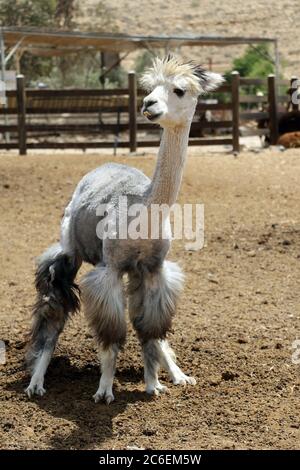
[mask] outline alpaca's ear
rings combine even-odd
[[[202,69],[201,67],[197,67],[194,72],[194,73],[197,77],[199,80],[201,88],[204,93],[207,92],[212,91],[218,88],[225,80],[222,75]]]

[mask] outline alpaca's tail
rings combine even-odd
[[[79,288],[74,282],[80,263],[73,257],[63,252],[61,246],[58,244],[51,247],[39,258],[35,278],[35,285],[37,292],[37,297],[33,312],[33,321],[30,336],[29,346],[26,358],[29,367],[33,367],[37,360],[45,350],[53,352],[58,337],[63,328],[68,316],[78,310],[80,305],[79,296]]]

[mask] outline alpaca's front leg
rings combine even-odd
[[[161,384],[158,379],[158,374],[160,366],[160,352],[157,346],[157,340],[149,340],[142,345],[143,356],[144,360],[144,378],[145,382],[146,392],[150,394],[159,394],[167,391],[167,387]]]
[[[119,350],[118,344],[114,344],[105,349],[101,348],[99,353],[101,365],[101,371],[102,373],[99,384],[99,387],[96,393],[93,397],[97,404],[101,399],[105,399],[106,403],[109,404],[114,400],[113,389],[113,382],[115,373],[117,357]]]
[[[99,348],[99,353],[101,364],[101,370],[102,374],[100,380],[99,387],[94,397],[96,403],[103,399],[109,404],[114,400],[113,390],[113,382],[116,366],[117,357],[120,347],[124,344],[126,335],[126,325],[124,311],[123,289],[120,274],[105,266],[99,266],[86,275],[81,283],[82,295],[85,307],[85,311],[88,322],[93,332]]]

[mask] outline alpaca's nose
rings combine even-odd
[[[157,101],[152,99],[148,100],[144,100],[144,107],[145,109],[149,108],[155,104],[157,103]]]

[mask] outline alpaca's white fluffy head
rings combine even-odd
[[[198,96],[212,90],[216,89],[224,80],[221,75],[207,71],[192,62],[184,62],[175,57],[168,57],[163,59],[155,58],[151,68],[145,72],[140,81],[142,86],[149,94],[144,100],[142,112],[149,120],[159,123],[162,127],[183,125],[185,123],[191,121],[194,114]]]

